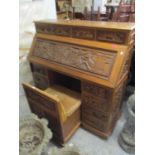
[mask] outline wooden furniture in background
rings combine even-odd
[[[113,18],[112,19],[113,21],[122,22],[135,22],[135,1],[133,0],[131,0],[129,4],[127,4],[123,1],[125,0],[121,0],[117,11],[113,14]]]
[[[130,61],[132,53],[133,44],[134,24],[130,23],[101,22],[93,21],[84,21],[71,20],[67,21],[61,20],[47,20],[45,21],[39,21],[35,22],[36,30],[36,34],[34,38],[31,50],[29,54],[29,59],[34,77],[34,81],[38,91],[39,92],[43,93],[43,88],[46,92],[45,97],[50,95],[46,90],[54,85],[60,85],[75,92],[81,93],[81,100],[82,104],[81,115],[82,126],[86,129],[106,139],[111,134],[116,122],[120,115],[121,111],[121,101],[126,83],[130,65]],[[38,109],[34,112],[39,115],[40,112],[45,105],[39,99],[35,104]],[[79,112],[73,119],[75,122],[79,122]],[[66,140],[61,141],[57,138],[58,143],[64,143]],[[58,125],[54,125],[58,130],[62,130]],[[52,124],[51,115],[47,118]],[[52,106],[47,109],[52,112]],[[67,126],[71,126],[71,120]],[[40,73],[36,75],[36,71]],[[50,101],[47,105],[51,105]],[[38,106],[42,104],[42,108]],[[68,129],[68,133],[72,130]],[[77,104],[74,101],[73,104]],[[42,76],[38,75],[42,74]],[[34,111],[32,107],[32,111]],[[71,135],[72,131],[69,135]]]
[[[112,20],[113,16],[113,15],[116,11],[119,5],[120,4],[115,3],[111,3],[113,2],[105,4],[107,14],[109,15],[109,20]]]

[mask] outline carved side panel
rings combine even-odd
[[[113,100],[113,104],[112,102],[113,106],[113,110],[112,110],[115,115],[120,109],[121,108],[121,104],[123,95],[124,88],[124,84],[123,83],[120,87],[120,88],[117,89],[114,95]]]
[[[120,76],[119,80],[120,79],[122,78],[124,74],[128,72],[130,68],[130,64],[131,58],[132,53],[130,52],[128,52],[125,59],[124,63],[119,76]]]
[[[80,71],[84,71],[91,74],[99,76],[101,78],[108,79],[111,73],[114,62],[115,61],[116,53],[104,50],[95,49],[89,48],[84,47],[71,44],[62,43],[53,41],[49,41],[45,40],[37,39],[33,53],[34,56],[42,58],[48,60],[52,62],[55,62],[60,64],[65,65],[74,69],[78,69]]]
[[[80,38],[93,40],[95,37],[95,30],[94,29],[84,28],[73,28],[72,32],[72,36],[76,38]]]
[[[113,32],[102,30],[97,30],[97,35],[96,33],[97,37],[97,40],[102,41],[112,42],[121,43],[125,43],[126,38],[126,34],[122,32],[114,32],[113,30]]]
[[[40,25],[36,25],[36,29],[38,33],[42,33],[51,34],[63,36],[71,36],[71,27],[63,26],[52,25],[46,24],[38,24]]]

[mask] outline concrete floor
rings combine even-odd
[[[129,154],[123,151],[118,144],[117,141],[118,136],[126,120],[126,108],[124,105],[122,114],[116,125],[116,126],[111,136],[106,140],[102,139],[95,135],[81,128],[80,127],[77,131],[69,141],[68,144],[72,143],[79,147],[81,151],[88,154],[89,155],[129,155]],[[19,100],[20,104],[19,105],[19,111],[20,119],[31,113],[27,101],[25,97],[25,95],[20,95]],[[58,147],[54,145],[56,144],[51,143],[48,145],[54,147]]]

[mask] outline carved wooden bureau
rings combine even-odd
[[[134,40],[134,24],[132,23],[99,22],[89,21],[81,21],[73,20],[69,21],[57,20],[47,20],[43,21],[39,21],[35,22],[36,30],[36,34],[34,38],[30,53],[29,54],[29,59],[34,79],[35,86],[41,90],[45,90],[54,84],[60,85],[80,94],[82,106],[81,109],[81,121],[84,128],[101,137],[106,138],[111,134],[116,122],[120,115],[122,97],[128,75]],[[31,107],[32,111],[43,117],[43,114],[40,115],[41,107],[34,111]],[[50,114],[48,117],[49,121],[54,124],[50,118]],[[48,106],[48,110],[52,109],[52,107]],[[56,124],[54,128],[59,128]],[[38,104],[42,101],[38,100]],[[65,143],[65,140],[61,141]]]

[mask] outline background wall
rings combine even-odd
[[[20,0],[19,3],[19,52],[20,50],[19,55],[19,95],[24,95],[24,92],[21,84],[24,82],[30,82],[32,79],[32,75],[30,69],[29,64],[27,60],[27,56],[31,46],[34,34],[35,34],[35,27],[33,21],[45,19],[49,18],[51,19],[55,19],[56,17],[55,0],[34,0],[36,1],[28,0]],[[23,104],[25,103],[21,103],[19,104]]]

